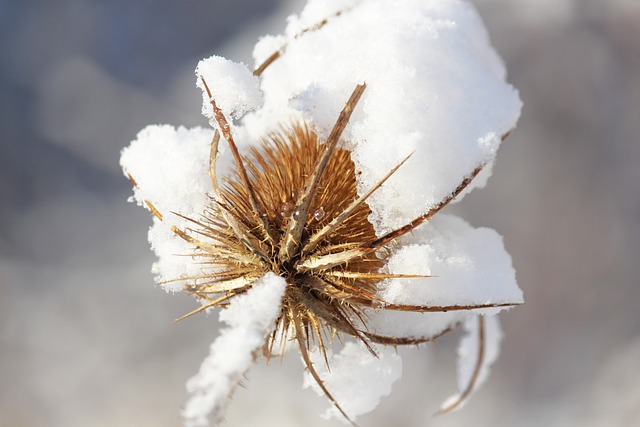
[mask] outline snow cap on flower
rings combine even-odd
[[[391,3],[385,0],[352,1],[336,0],[311,0],[299,16],[290,17],[285,35],[261,38],[254,52],[257,65],[275,50],[284,48],[283,55],[262,74],[261,85],[264,95],[264,106],[246,119],[245,126],[254,139],[292,118],[305,117],[323,134],[329,132],[342,105],[357,83],[366,82],[367,90],[344,135],[360,173],[360,188],[364,191],[411,152],[416,151],[409,162],[369,200],[374,226],[380,230],[398,227],[427,210],[443,198],[478,164],[494,157],[502,136],[514,128],[520,113],[521,103],[516,90],[505,82],[505,67],[490,44],[486,31],[475,9],[468,3],[456,0],[406,0],[401,3]],[[301,33],[304,28],[312,27],[325,19],[327,23],[320,30]]]
[[[212,56],[200,61],[196,69],[196,84],[203,92],[202,114],[213,121],[213,112],[208,93],[204,86],[203,79],[209,83],[209,89],[219,104],[222,111],[236,119],[243,116],[246,112],[258,108],[262,102],[262,95],[260,91],[258,78],[251,73],[246,65],[234,62],[219,56]]]

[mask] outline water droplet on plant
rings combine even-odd
[[[285,202],[282,206],[280,210],[280,216],[284,218],[288,218],[291,214],[294,208],[293,204],[289,202]]]
[[[322,206],[314,212],[314,217],[316,221],[320,221],[324,218],[326,214],[323,207]]]

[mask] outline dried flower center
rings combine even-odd
[[[315,194],[310,203],[300,242],[294,246],[296,251],[284,258],[280,256],[290,222],[299,219],[295,201],[301,196],[323,155],[325,146],[318,143],[316,134],[305,126],[296,124],[290,129],[272,135],[260,146],[251,148],[250,156],[244,162],[257,203],[261,208],[261,215],[257,214],[249,202],[250,198],[249,189],[243,182],[239,171],[226,180],[221,190],[222,201],[217,205],[215,201],[199,222],[203,228],[196,231],[214,241],[224,243],[225,255],[220,245],[201,246],[202,254],[215,270],[187,290],[201,297],[212,292],[225,292],[235,295],[249,288],[256,279],[270,271],[285,277],[289,285],[283,304],[282,315],[278,322],[285,334],[294,315],[300,318],[308,336],[320,334],[324,328],[331,334],[337,331],[358,335],[350,319],[358,313],[358,305],[370,305],[378,278],[366,277],[384,264],[373,250],[355,257],[342,255],[355,248],[359,248],[377,238],[368,218],[370,210],[364,202],[356,208],[331,231],[317,238],[326,227],[349,207],[357,199],[355,169],[348,150],[336,149],[330,157]],[[223,210],[239,224],[234,226],[221,219]],[[233,228],[244,228],[247,236],[255,236],[257,243],[245,238]],[[263,223],[265,219],[275,238],[270,242]],[[332,264],[310,262],[318,257],[333,260]]]

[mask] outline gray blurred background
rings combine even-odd
[[[168,295],[154,285],[149,270],[154,259],[145,240],[151,216],[126,200],[132,189],[118,167],[119,152],[146,124],[205,125],[192,72],[198,60],[214,53],[251,64],[251,47],[260,34],[282,32],[286,16],[303,8],[302,0],[192,0],[186,1],[0,0],[0,427],[177,426],[180,407],[187,398],[184,382],[195,373],[216,334],[217,316],[198,316],[174,325],[170,322],[196,305],[185,295]],[[475,0],[496,47],[508,66],[510,82],[519,89],[525,106],[518,128],[501,150],[489,185],[451,209],[475,225],[498,229],[514,261],[527,304],[502,316],[506,336],[501,356],[486,386],[461,412],[432,419],[440,401],[454,391],[456,334],[425,350],[405,349],[405,376],[375,412],[360,419],[361,426],[640,426],[640,183],[640,2],[633,0]],[[300,393],[302,367],[296,355],[267,367],[257,366],[233,398],[227,426],[340,426],[317,417],[327,403],[309,390]]]

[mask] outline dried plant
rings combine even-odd
[[[451,331],[453,326],[436,335],[409,338],[376,334],[367,327],[367,310],[384,310],[418,312],[466,311],[517,305],[519,302],[464,305],[416,305],[387,302],[378,295],[384,279],[427,277],[410,271],[396,274],[384,272],[390,245],[401,237],[427,222],[461,193],[486,165],[481,163],[468,173],[448,195],[428,211],[402,226],[378,237],[369,219],[371,212],[366,200],[411,157],[406,158],[378,179],[377,184],[358,195],[355,166],[341,136],[366,88],[364,83],[356,86],[337,119],[326,141],[319,141],[313,124],[304,121],[280,124],[280,131],[268,135],[245,156],[239,152],[224,112],[218,106],[207,81],[200,77],[210,101],[217,126],[211,145],[209,172],[212,190],[207,208],[197,217],[180,216],[192,225],[187,228],[171,227],[174,233],[193,247],[193,253],[187,254],[202,266],[202,274],[172,279],[185,283],[183,289],[202,301],[202,306],[186,315],[182,319],[211,307],[225,307],[237,296],[246,293],[265,274],[272,272],[286,279],[287,285],[280,313],[263,347],[266,358],[283,353],[278,346],[294,340],[308,370],[323,392],[346,419],[351,420],[318,374],[310,357],[312,348],[319,348],[328,366],[327,350],[336,335],[351,336],[362,342],[375,357],[376,352],[371,343],[396,346],[418,344],[431,341]],[[442,412],[452,410],[464,400],[473,388],[484,357],[484,316],[478,316],[480,341],[475,370],[467,387]],[[226,140],[235,161],[235,170],[219,184],[216,162],[221,135]],[[284,53],[285,47],[271,56],[253,71],[258,76]],[[163,220],[163,214],[147,199],[146,204],[158,219]],[[323,28],[328,19],[298,34]]]

